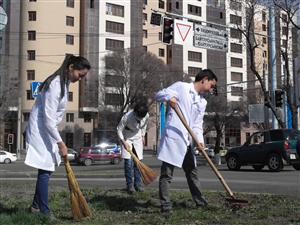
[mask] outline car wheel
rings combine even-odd
[[[241,166],[240,165],[238,161],[237,156],[233,155],[230,155],[227,159],[227,166],[229,170],[239,170]]]
[[[295,170],[300,170],[300,164],[294,164],[292,165]]]
[[[281,157],[277,154],[271,154],[268,159],[268,166],[270,171],[279,172],[283,167],[283,163]]]
[[[264,165],[255,165],[251,166],[253,167],[255,171],[261,171],[264,167]]]
[[[7,157],[4,161],[5,164],[7,164],[11,163],[11,160],[8,158]]]
[[[84,162],[85,167],[86,166],[90,166],[92,164],[92,160],[90,159],[85,159]]]

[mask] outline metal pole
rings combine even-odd
[[[271,43],[271,52],[270,56],[271,72],[272,79],[271,92],[272,102],[275,106],[275,90],[277,87],[276,67],[276,51],[275,24],[275,10],[273,5],[269,10],[270,24],[270,34],[269,43]],[[278,127],[278,122],[274,114],[272,116],[272,127],[273,129],[277,129]]]
[[[21,157],[20,153],[21,147],[21,128],[22,124],[21,117],[21,97],[19,97],[18,100],[18,111],[17,126],[18,126],[17,129],[17,158],[20,159]]]

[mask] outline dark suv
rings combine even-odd
[[[255,170],[262,170],[265,165],[267,165],[271,171],[279,171],[283,169],[284,161],[289,165],[292,165],[296,170],[300,170],[300,131],[292,129],[277,129],[273,130],[269,130],[255,133],[247,140],[243,146],[233,148],[228,151],[225,157],[227,162],[227,167],[231,170],[239,170],[241,166],[252,165]]]
[[[103,146],[97,145],[98,146],[86,147],[82,147],[79,154],[77,158],[77,162],[86,166],[90,166],[93,162],[94,163],[98,161],[108,161],[112,164],[119,164],[121,160],[120,146],[116,145],[107,145]]]

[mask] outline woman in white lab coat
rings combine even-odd
[[[145,99],[143,102],[138,102],[135,106],[133,110],[131,110],[124,115],[119,123],[117,128],[117,132],[118,136],[122,143],[122,157],[124,160],[124,169],[126,181],[127,189],[128,193],[132,193],[135,191],[143,191],[141,184],[141,176],[139,171],[133,160],[131,159],[131,155],[125,149],[132,149],[139,159],[142,160],[143,158],[143,144],[149,117],[147,103]],[[132,176],[132,172],[134,176],[134,181]]]
[[[68,98],[69,82],[77,82],[86,75],[91,67],[87,59],[80,56],[67,55],[61,67],[53,74],[46,79],[39,88],[40,92],[33,106],[28,124],[26,130],[26,143],[27,153],[25,163],[27,165],[38,169],[38,173],[34,198],[31,207],[31,212],[40,212],[46,215],[50,215],[50,211],[48,205],[48,184],[50,176],[55,169],[55,166],[60,164],[61,158],[67,155],[67,147],[61,137],[57,128],[63,117]]]

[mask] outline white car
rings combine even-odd
[[[1,150],[0,153],[0,163],[4,163],[7,164],[13,162],[17,160],[17,158],[16,154],[11,153],[6,151]]]

